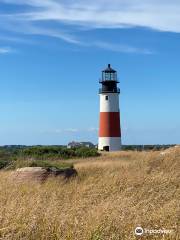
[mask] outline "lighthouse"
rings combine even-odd
[[[99,150],[110,151],[117,151],[121,149],[121,135],[120,120],[119,99],[120,90],[117,86],[118,82],[117,76],[117,72],[113,69],[112,69],[110,64],[108,64],[108,67],[104,70],[102,72],[102,78],[99,83],[101,84],[101,88],[99,89],[100,101],[100,111],[99,132],[99,137],[98,148]]]

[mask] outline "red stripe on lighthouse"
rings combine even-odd
[[[100,124],[99,133],[99,137],[121,137],[120,122],[120,113],[118,112],[100,112]]]

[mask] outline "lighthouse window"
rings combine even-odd
[[[108,100],[108,96],[105,96],[105,99]]]

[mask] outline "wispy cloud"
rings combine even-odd
[[[1,56],[3,54],[8,54],[12,52],[13,52],[12,48],[8,47],[0,47],[0,52]]]
[[[38,35],[42,35],[51,37],[60,39],[65,41],[69,43],[76,44],[81,44],[81,43],[76,37],[71,34],[65,33],[62,31],[54,29],[50,29],[46,28],[45,29],[38,27],[29,26],[28,29],[28,33],[26,28],[25,34],[26,33],[29,34]]]
[[[22,37],[17,37],[9,35],[10,36],[6,35],[0,35],[0,41],[3,42],[1,41],[6,42],[18,43],[23,44],[35,44],[35,42],[30,40],[31,39],[27,39]]]
[[[180,32],[180,4],[179,0],[170,0],[172,1],[164,0],[114,0],[93,0],[89,1],[85,0],[76,0],[76,2],[69,0],[64,0],[60,1],[54,0],[18,0],[20,1],[12,0],[4,0],[1,2],[9,3],[29,5],[35,8],[28,11],[17,14],[14,14],[14,17],[19,20],[30,21],[54,21],[65,22],[69,24],[74,24],[83,26],[111,28],[109,27],[130,27],[134,26],[147,27],[162,31]]]
[[[96,41],[98,42],[94,42],[93,45],[99,48],[111,51],[124,53],[128,53],[143,54],[154,54],[154,52],[148,49],[138,48],[126,45],[111,43],[100,41]]]
[[[79,130],[75,128],[69,128],[65,129],[57,129],[48,131],[46,132],[56,134],[67,133],[75,133],[79,132]]]
[[[69,128],[64,130],[66,132],[70,132],[75,133],[73,132],[78,132],[80,130],[73,128]]]
[[[86,130],[89,132],[97,132],[98,130],[98,128],[96,127],[91,127]]]
[[[8,29],[19,33],[37,35],[49,36],[54,38],[58,38],[71,44],[86,46],[86,42],[77,37],[77,28],[80,32],[84,27],[87,29],[94,29],[101,28],[105,29],[114,28],[122,28],[145,27],[160,31],[180,32],[180,4],[179,0],[132,0],[90,0],[92,1],[84,0],[60,0],[1,0],[0,2],[7,4],[16,4],[17,6],[16,12],[5,12],[0,15],[0,27]],[[111,51],[131,53],[152,54],[153,52],[147,49],[143,49],[131,46],[100,41],[96,41],[90,45],[95,47],[105,49]],[[22,6],[18,9],[18,5],[26,5],[26,10],[22,10]],[[47,23],[55,23],[55,25],[50,25]]]
[[[91,127],[89,128],[84,129],[72,128],[58,129],[54,129],[46,131],[44,131],[44,133],[53,134],[64,134],[69,133],[69,134],[84,133],[94,133],[92,132],[96,133],[98,130],[99,129],[95,127]]]

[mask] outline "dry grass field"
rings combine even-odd
[[[159,152],[126,152],[108,153],[104,154],[100,157],[74,161],[74,165],[78,172],[78,177],[65,182],[60,179],[50,179],[46,182],[42,184],[34,182],[22,183],[17,183],[10,178],[11,172],[0,172],[0,239],[15,240],[24,240],[28,239],[37,240],[100,240],[122,240],[145,239],[159,239],[176,240],[180,239],[180,235],[178,231],[178,222],[180,218],[180,146],[170,150],[166,150],[164,155]],[[148,229],[166,229],[171,230],[171,234],[145,234],[140,237],[135,236],[134,229],[138,226]]]

